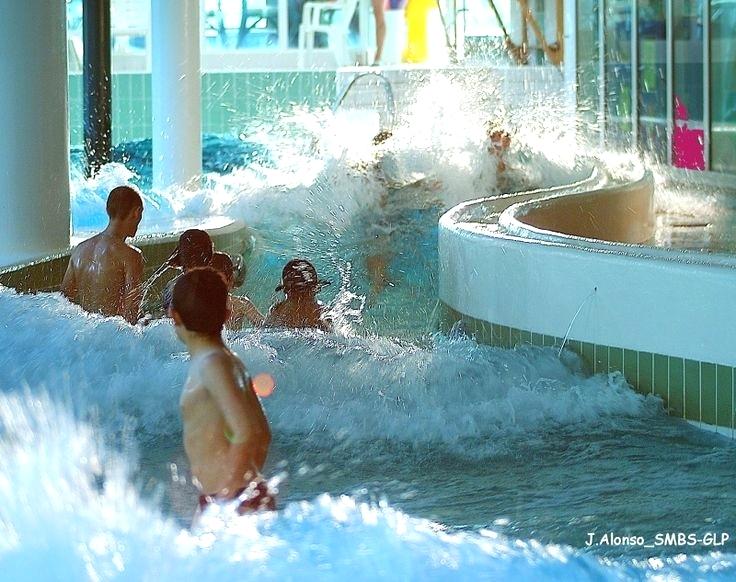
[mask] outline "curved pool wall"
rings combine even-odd
[[[224,217],[211,217],[205,220],[190,221],[174,220],[167,224],[156,225],[156,233],[141,234],[131,242],[142,250],[145,261],[144,276],[149,276],[171,255],[177,244],[180,233],[189,228],[201,228],[209,233],[217,249],[233,255],[244,255],[251,246],[251,235],[244,222]],[[0,285],[11,287],[21,292],[58,291],[68,264],[71,249],[64,252],[51,255],[35,261],[0,267]],[[77,233],[72,242],[73,246],[94,233]]]
[[[671,414],[734,437],[734,387],[736,306],[731,300],[736,279],[736,257],[647,246],[654,227],[652,174],[640,168],[632,169],[630,178],[614,180],[605,176],[572,189],[478,200],[458,205],[441,217],[439,229],[439,295],[445,310],[444,323],[449,327],[458,322],[480,341],[509,348],[521,344],[563,347],[579,354],[594,373],[621,372],[638,392],[660,396]]]

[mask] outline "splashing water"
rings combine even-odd
[[[94,180],[73,177],[75,229],[97,229],[104,221],[104,200],[111,187],[136,181],[146,189],[146,218],[152,226],[165,219],[224,214],[245,220],[257,238],[244,291],[261,307],[269,305],[284,260],[299,255],[313,259],[321,276],[335,282],[324,299],[330,301],[339,333],[244,330],[227,338],[253,374],[267,372],[276,379],[276,390],[263,402],[275,437],[266,473],[281,478],[278,513],[234,518],[213,508],[196,531],[187,531],[197,494],[189,479],[181,443],[178,397],[186,375],[186,356],[166,320],[133,329],[120,320],[88,315],[54,295],[21,296],[0,288],[0,319],[4,326],[0,376],[0,571],[6,579],[230,579],[249,574],[268,578],[371,579],[589,579],[734,578],[734,544],[723,554],[707,554],[711,548],[584,547],[588,533],[612,530],[654,536],[657,531],[736,531],[736,499],[730,488],[735,451],[664,416],[659,399],[634,394],[620,374],[587,376],[578,357],[551,349],[495,349],[461,336],[432,334],[437,307],[436,221],[445,206],[499,190],[496,161],[488,155],[483,126],[489,117],[513,129],[508,178],[518,188],[559,185],[586,177],[570,148],[560,147],[567,130],[549,102],[509,112],[499,105],[491,83],[472,89],[469,80],[433,76],[400,118],[393,137],[378,148],[371,145],[375,122],[369,115],[353,126],[328,111],[297,110],[247,135],[256,145],[231,144],[233,152],[260,151],[247,166],[218,158],[217,172],[204,175],[199,192],[150,192],[147,166],[108,165]]]

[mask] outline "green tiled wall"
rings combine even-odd
[[[734,386],[735,368],[726,366],[617,347],[593,344],[569,338],[565,347],[581,356],[590,371],[594,373],[622,372],[629,383],[638,392],[660,396],[671,415],[728,429],[735,429]],[[522,344],[559,347],[562,343],[562,338],[485,322],[462,314],[443,304],[443,327],[447,330],[460,321],[465,331],[479,342],[505,348],[510,348]]]
[[[278,114],[290,110],[294,105],[317,106],[331,105],[335,98],[335,71],[277,71],[267,72],[208,73],[202,76],[202,128],[204,133],[227,134],[237,135],[254,117],[272,121]],[[151,75],[142,73],[122,73],[113,75],[112,85],[113,97],[113,142],[117,144],[122,142],[151,137]],[[83,129],[83,83],[81,74],[69,75],[69,106],[70,140],[72,146],[82,145]]]

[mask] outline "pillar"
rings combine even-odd
[[[4,84],[0,94],[0,197],[0,265],[8,265],[68,249],[70,240],[70,212],[66,27],[65,1],[27,0],[15,3],[5,11],[0,42],[0,74]]]
[[[202,163],[200,55],[200,23],[199,0],[152,0],[152,68],[153,188],[158,190],[175,185],[196,184],[196,178],[201,175]]]

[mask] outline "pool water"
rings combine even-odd
[[[263,402],[275,437],[266,472],[279,485],[279,513],[235,518],[213,509],[197,532],[188,530],[197,493],[191,485],[182,448],[178,400],[188,361],[167,320],[136,329],[117,321],[84,314],[55,295],[22,296],[0,288],[1,353],[0,388],[0,578],[10,579],[229,579],[252,575],[273,579],[585,579],[608,580],[706,576],[731,580],[736,574],[736,493],[731,485],[736,451],[730,442],[665,416],[659,399],[634,394],[620,374],[588,376],[576,355],[528,346],[507,350],[477,344],[456,328],[448,335],[437,333],[437,216],[463,192],[495,184],[476,138],[459,141],[452,156],[432,151],[414,132],[403,142],[398,131],[393,160],[422,169],[423,183],[406,174],[388,188],[370,164],[381,152],[337,147],[324,135],[320,154],[308,150],[311,139],[290,139],[291,148],[269,146],[268,163],[227,169],[207,177],[201,193],[148,193],[175,215],[222,212],[247,220],[256,240],[243,290],[264,310],[271,303],[282,264],[293,255],[307,256],[333,284],[322,294],[337,314],[337,334],[245,329],[227,338],[252,372],[269,371],[277,380],[276,392]],[[726,546],[585,545],[590,536],[610,532],[655,540],[656,533],[731,534]],[[113,165],[94,180],[76,179],[75,214],[93,219],[90,207],[117,181],[131,178],[129,170]],[[532,171],[544,167],[575,176],[571,168],[539,153]]]

